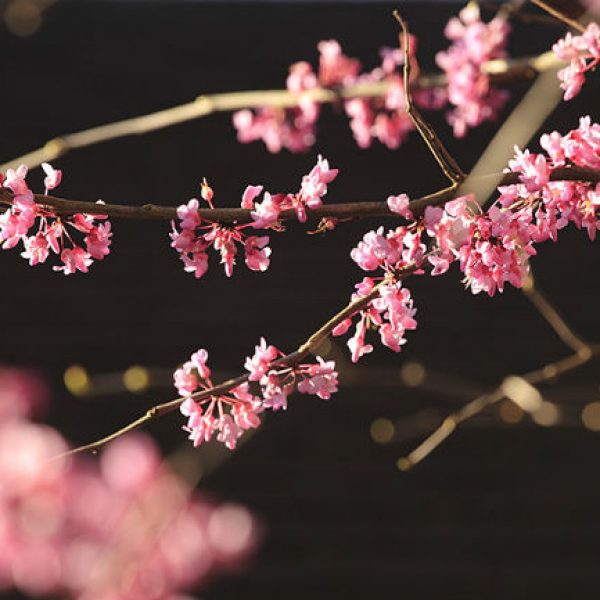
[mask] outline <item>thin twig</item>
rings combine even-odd
[[[408,455],[399,459],[397,463],[399,469],[406,471],[418,464],[445,441],[456,429],[458,425],[478,414],[490,406],[497,403],[507,397],[502,384],[492,391],[479,396],[445,419],[439,427]],[[588,353],[578,352],[565,358],[548,364],[543,367],[520,376],[523,380],[532,385],[543,383],[565,374],[589,362],[592,358],[600,356],[600,345],[587,345]]]
[[[94,202],[67,199],[37,194],[33,197],[39,205],[47,207],[57,215],[66,215],[78,213],[91,214],[102,214],[114,218],[146,220],[171,220],[177,218],[176,207],[163,205],[147,204],[136,206],[121,204],[98,204]],[[471,178],[457,190],[456,186],[452,185],[411,201],[410,207],[415,218],[421,217],[428,206],[439,206],[456,197],[457,193],[464,195],[472,192],[476,185],[488,179],[499,180],[497,185],[507,185],[519,183],[520,173],[488,174]],[[398,218],[397,214],[391,212],[386,202],[365,201],[324,205],[308,212],[308,217],[314,220],[326,217],[359,219],[377,217],[385,217]],[[198,211],[201,218],[211,222],[224,224],[245,223],[252,221],[251,210],[239,208],[206,208]],[[576,167],[563,167],[552,170],[550,181],[578,181],[596,183],[600,181],[600,170],[588,169]],[[13,195],[7,188],[0,188],[0,205],[11,206]],[[297,216],[294,210],[285,210],[278,216],[282,220],[296,220]]]
[[[310,354],[316,352],[334,328],[347,318],[363,308],[379,295],[379,287],[388,281],[384,280],[375,286],[367,295],[350,302],[347,306],[337,313],[312,334],[293,352],[276,361],[274,367],[293,366]],[[114,432],[92,443],[86,444],[54,457],[56,459],[88,451],[95,451],[106,444],[131,431],[139,428],[158,417],[166,415],[178,408],[185,398],[179,397],[173,400],[153,406],[142,416]],[[219,396],[244,383],[248,380],[248,375],[242,375],[221,383],[211,388],[190,395],[196,402],[212,396]],[[404,279],[414,271],[415,267],[411,265],[406,267],[397,275],[397,279]]]
[[[537,287],[532,274],[529,278],[522,288],[524,294],[564,343],[577,353],[588,355],[590,351],[590,346],[582,338],[578,336],[562,317],[550,301]]]
[[[575,20],[569,17],[561,11],[542,0],[531,0],[531,2],[539,7],[557,19],[561,21],[570,27],[580,32],[581,33],[585,32],[585,28],[582,24]]]
[[[403,19],[398,10],[394,10],[393,15],[400,25],[402,30],[404,59],[403,68],[403,82],[405,101],[405,109],[415,127],[425,142],[444,173],[452,183],[456,186],[464,180],[466,176],[456,161],[445,147],[433,128],[424,118],[414,105],[410,90],[411,83],[410,78],[411,72],[409,28],[407,22]]]
[[[384,95],[390,84],[385,82],[360,83],[337,89],[317,88],[299,93],[286,90],[261,90],[203,95],[190,102],[156,112],[103,125],[53,138],[39,148],[1,164],[0,171],[4,172],[9,168],[24,164],[31,168],[39,166],[42,162],[54,160],[73,150],[131,135],[139,135],[210,115],[217,112],[228,112],[247,108],[270,107],[287,108],[297,106],[301,99],[308,98],[321,103],[336,103],[341,99],[377,97]],[[483,65],[483,70],[494,80],[530,79],[537,73],[562,64],[551,51],[538,56],[495,60]],[[443,74],[423,75],[414,83],[415,87],[424,88],[444,86],[448,83]]]

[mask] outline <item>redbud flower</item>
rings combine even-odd
[[[565,91],[564,100],[568,101],[578,94],[584,82],[587,72],[594,69],[600,61],[600,26],[594,22],[590,22],[582,35],[573,35],[570,31],[552,47],[556,56],[569,64],[558,72],[558,77],[561,82],[561,88]]]
[[[52,267],[54,271],[62,272],[66,275],[78,272],[87,272],[94,259],[101,260],[108,254],[112,235],[110,222],[95,223],[107,219],[102,214],[93,215],[75,214],[68,217],[59,217],[46,206],[38,205],[26,183],[27,167],[23,164],[15,170],[9,168],[6,178],[0,177],[3,186],[10,189],[14,194],[11,207],[0,216],[0,240],[4,249],[10,249],[22,242],[25,250],[20,254],[33,266],[46,262],[50,255],[50,251],[59,256],[62,264]],[[46,174],[45,183],[45,193],[59,185],[63,173],[44,162],[42,168]],[[39,224],[36,233],[28,235],[36,222]],[[74,236],[84,234],[82,242],[77,243]]]

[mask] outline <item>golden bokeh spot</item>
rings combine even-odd
[[[404,384],[410,387],[417,387],[423,384],[426,378],[426,369],[421,363],[415,362],[408,362],[401,367],[401,377]]]
[[[583,425],[588,429],[592,431],[600,431],[600,402],[596,401],[588,404],[584,407],[582,411],[581,418]]]
[[[7,29],[12,33],[18,36],[23,37],[30,36],[37,32],[41,25],[42,21],[41,9],[37,2],[33,0],[13,0],[6,8],[4,12],[4,19]]]
[[[76,396],[85,396],[91,391],[91,382],[89,377],[85,368],[79,365],[71,365],[65,370],[63,378],[66,389],[72,394]]]
[[[396,466],[400,471],[405,472],[411,469],[412,465],[413,466],[411,461],[408,458],[402,457],[397,460],[396,465]]]
[[[125,371],[123,375],[123,382],[127,390],[134,393],[140,393],[147,389],[150,381],[150,376],[148,371],[146,368],[139,366],[132,366]]]
[[[509,424],[516,424],[520,422],[523,418],[524,413],[522,409],[512,401],[507,400],[502,403],[499,408],[499,415],[502,420],[503,421]]]
[[[379,418],[372,422],[370,429],[370,435],[375,442],[382,444],[387,444],[392,440],[395,433],[395,428],[393,422],[386,418]]]
[[[539,409],[532,413],[531,417],[536,424],[547,427],[555,425],[560,421],[561,415],[560,408],[555,404],[547,401],[543,401]]]

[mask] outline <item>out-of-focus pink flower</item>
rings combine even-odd
[[[505,49],[510,28],[505,18],[497,16],[487,23],[481,22],[479,7],[474,3],[469,3],[459,14],[458,18],[452,17],[445,28],[445,36],[453,42],[450,48],[436,55],[436,62],[444,71],[448,80],[447,98],[454,107],[448,114],[448,122],[453,128],[456,137],[463,137],[468,129],[476,126],[487,120],[494,120],[507,99],[506,93],[493,87],[490,83],[489,75],[483,71],[483,65],[489,61],[507,56]]]
[[[242,505],[216,504],[198,496],[161,459],[158,449],[148,436],[130,433],[105,447],[100,462],[87,458],[57,459],[67,448],[65,440],[54,430],[14,415],[0,422],[0,590],[15,588],[27,596],[55,595],[76,600],[126,600],[179,598],[185,590],[224,570],[229,571],[247,556],[256,544],[257,526],[251,514]],[[219,435],[232,435],[234,425],[226,420]],[[251,414],[238,419],[250,427]],[[6,370],[0,370],[0,381],[6,381]],[[25,396],[30,393],[25,385]]]
[[[569,64],[558,72],[558,77],[561,82],[561,88],[565,91],[564,100],[568,101],[575,97],[580,91],[584,83],[587,72],[594,69],[600,61],[600,26],[594,22],[590,22],[582,35],[573,35],[570,31],[552,47],[556,56]]]

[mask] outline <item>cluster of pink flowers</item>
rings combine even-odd
[[[239,244],[243,246],[245,251],[245,261],[248,268],[254,271],[263,272],[269,267],[271,250],[268,246],[269,236],[247,236],[243,231],[249,225],[226,226],[208,221],[205,225],[199,215],[199,201],[194,197],[187,204],[179,206],[177,210],[181,232],[172,221],[171,245],[179,253],[186,272],[194,273],[196,279],[201,277],[208,271],[208,257],[207,250],[212,246],[220,255],[225,272],[228,277],[232,276]],[[204,180],[201,190],[202,197],[212,209],[213,191]],[[249,186],[244,193],[242,204],[255,193],[259,186]]]
[[[200,348],[185,364],[174,372],[174,382],[179,394],[185,399],[181,405],[181,413],[189,419],[185,428],[195,447],[211,440],[213,435],[230,449],[234,449],[240,436],[247,430],[260,426],[260,414],[267,409],[275,411],[287,408],[287,398],[296,388],[302,393],[315,395],[323,399],[329,399],[337,390],[337,375],[334,362],[317,357],[317,363],[297,364],[293,366],[278,364],[284,354],[262,338],[252,357],[246,357],[245,368],[249,372],[248,380],[223,394],[211,395],[197,401],[193,398],[213,388],[210,369],[207,365],[208,352]],[[259,395],[252,394],[251,385],[255,382]]]
[[[388,83],[384,96],[368,98],[355,98],[345,101],[344,106],[350,121],[350,127],[357,145],[362,148],[368,148],[375,139],[392,149],[396,149],[404,142],[414,127],[406,111],[404,83],[400,69],[404,62],[404,54],[401,48],[381,48],[380,53],[382,64],[370,72],[361,74],[353,83],[363,84],[382,82]],[[416,39],[412,35],[409,42],[410,59],[413,67],[412,73],[415,78],[419,74],[415,55],[416,47]],[[421,104],[436,96],[428,95],[416,95],[415,101]],[[340,51],[338,61],[346,59]]]
[[[360,73],[361,65],[357,59],[347,57],[336,40],[325,40],[318,44],[320,55],[318,75],[313,72],[311,66],[305,62],[296,63],[291,68],[287,83],[288,91],[300,92],[319,87],[335,88],[357,84],[385,82],[388,86],[383,96],[368,98],[355,98],[344,101],[344,105],[356,143],[362,148],[368,148],[375,139],[391,148],[398,148],[413,128],[412,123],[405,110],[404,86],[399,68],[403,63],[403,53],[401,49],[381,48],[381,65],[370,72]],[[295,152],[308,150],[314,143],[316,136],[316,125],[320,110],[319,104],[306,95],[300,98],[299,105],[292,109],[261,108],[256,113],[246,110],[235,113],[233,119],[240,142],[249,142],[262,139],[270,152],[277,152],[284,148]],[[414,98],[420,105],[430,108],[438,108],[444,105],[446,97],[442,89],[418,91]],[[415,56],[416,40],[411,36],[410,49],[415,77],[418,70]]]
[[[24,164],[14,170],[8,168],[6,176],[0,173],[0,185],[11,190],[13,195],[9,208],[0,215],[0,239],[3,249],[10,249],[22,242],[25,250],[20,254],[33,266],[46,262],[51,251],[58,255],[62,264],[52,267],[56,271],[62,272],[66,275],[79,271],[86,272],[94,260],[102,260],[110,251],[111,225],[105,215],[77,214],[67,217],[59,217],[48,207],[36,202],[33,193],[26,184],[27,168]],[[59,185],[62,178],[62,171],[53,169],[47,162],[42,164],[45,174],[45,194]],[[77,243],[73,238],[74,231],[83,236],[83,243]],[[36,224],[37,232],[30,233]]]
[[[399,275],[408,269],[421,274],[426,260],[432,268],[430,273],[435,276],[447,272],[453,262],[457,262],[464,275],[464,282],[474,294],[485,292],[490,296],[503,291],[506,282],[521,288],[529,272],[529,258],[536,253],[535,244],[551,239],[555,241],[559,230],[570,222],[585,230],[593,241],[600,226],[600,184],[572,181],[550,181],[554,168],[573,166],[600,169],[600,126],[587,117],[581,119],[578,128],[563,136],[556,132],[543,135],[540,142],[547,154],[537,154],[517,149],[506,171],[519,174],[519,183],[499,187],[499,198],[484,212],[472,196],[460,197],[446,203],[443,207],[428,206],[422,218],[414,219],[407,194],[390,196],[387,202],[389,209],[409,222],[386,232],[383,227],[368,232],[351,252],[352,259],[365,271],[383,270],[383,278],[366,277],[357,286],[352,301],[366,297],[378,286],[377,295],[364,308],[342,322],[333,331],[333,335],[345,334],[358,314],[355,332],[347,343],[354,363],[373,350],[373,346],[365,342],[368,329],[378,329],[382,343],[398,353],[405,342],[405,331],[416,328],[415,311],[410,292],[402,287]]]
[[[455,107],[447,114],[448,122],[453,128],[455,137],[464,137],[468,129],[476,126],[487,120],[494,120],[509,96],[506,92],[495,88],[491,85],[489,75],[484,72],[483,65],[490,60],[506,57],[506,46],[510,27],[505,18],[496,17],[487,23],[481,21],[479,7],[474,3],[470,3],[461,10],[458,18],[454,17],[450,19],[445,29],[445,36],[454,43],[445,51],[436,54],[436,62],[445,72],[448,82],[448,100]]]
[[[227,276],[232,275],[239,244],[244,247],[246,264],[251,270],[262,272],[269,268],[271,252],[268,236],[247,236],[243,230],[251,226],[255,229],[277,228],[280,213],[285,210],[294,210],[300,223],[307,221],[307,210],[314,209],[322,205],[322,198],[327,192],[327,185],[337,177],[338,169],[330,169],[328,161],[319,156],[317,163],[309,173],[302,178],[300,189],[297,193],[285,193],[271,194],[265,191],[260,202],[256,200],[263,191],[263,186],[249,185],[244,192],[240,207],[251,210],[252,223],[228,226],[209,221],[204,222],[199,215],[199,201],[195,198],[177,208],[180,231],[172,221],[171,246],[179,252],[185,271],[194,273],[196,278],[202,277],[208,269],[208,250],[211,246],[219,253]],[[202,197],[212,210],[213,191],[204,180],[201,190]]]
[[[458,260],[466,282],[474,293],[485,292],[492,297],[496,290],[502,291],[505,281],[521,288],[529,270],[529,257],[536,254],[534,245],[549,239],[556,241],[559,230],[572,223],[579,228],[585,228],[592,241],[600,227],[598,215],[600,208],[600,188],[596,184],[573,181],[549,181],[554,168],[572,165],[597,169],[600,165],[600,125],[591,123],[589,116],[581,119],[578,128],[563,136],[556,132],[543,135],[540,142],[548,155],[522,152],[517,148],[515,156],[509,163],[508,172],[519,173],[520,183],[499,187],[499,197],[485,213],[470,197],[459,198],[441,208],[427,208],[423,222],[429,235],[435,238],[435,254],[429,259],[435,265],[434,274],[443,273],[454,259]]]
[[[558,72],[558,76],[561,83],[561,88],[565,91],[564,100],[570,100],[578,94],[585,81],[585,74],[596,67],[600,61],[600,28],[597,23],[591,21],[582,35],[573,35],[570,31],[552,47],[556,57],[570,64]]]
[[[318,73],[314,72],[310,64],[304,61],[291,66],[286,89],[299,94],[298,106],[291,108],[261,107],[255,111],[244,110],[234,113],[233,121],[240,142],[246,143],[262,139],[270,152],[278,152],[283,148],[296,152],[308,150],[315,142],[320,106],[307,92],[318,87],[336,89],[353,85],[386,82],[386,90],[382,95],[366,98],[351,98],[343,102],[357,146],[367,149],[375,139],[393,150],[401,145],[414,127],[406,112],[404,87],[401,70],[404,60],[401,37],[400,48],[384,48],[380,49],[381,65],[369,72],[361,72],[361,62],[345,55],[338,40],[323,40],[317,45],[320,54]],[[445,29],[446,35],[453,43],[447,51],[438,53],[436,60],[447,76],[448,87],[415,88],[412,92],[414,103],[423,109],[440,110],[449,102],[455,107],[448,113],[448,120],[457,137],[463,137],[468,129],[495,118],[508,97],[507,93],[492,86],[482,66],[488,61],[506,57],[506,46],[510,27],[505,18],[496,17],[487,23],[481,21],[479,9],[476,4],[470,3],[459,14],[459,18],[451,18]],[[410,35],[409,48],[413,80],[417,79],[419,72],[416,56],[416,38]]]
[[[415,221],[412,217],[409,199],[405,194],[389,197],[388,202],[389,209],[410,222],[385,233],[383,227],[367,233],[351,253],[351,257],[365,271],[382,269],[388,278],[393,278],[399,271],[410,266],[419,272],[426,258],[432,267],[431,275],[444,274],[456,260],[465,276],[464,282],[476,294],[483,291],[492,297],[497,290],[502,292],[506,282],[520,288],[529,272],[529,258],[536,253],[535,244],[551,239],[556,241],[558,231],[570,222],[586,230],[593,241],[600,226],[600,185],[575,181],[550,181],[551,172],[557,167],[574,166],[596,169],[600,168],[600,126],[587,117],[581,119],[578,128],[563,136],[556,132],[542,136],[540,142],[547,154],[537,154],[517,149],[506,171],[519,174],[519,183],[499,187],[499,198],[484,212],[471,195],[455,199],[440,207],[428,206],[422,219]],[[370,279],[359,285],[364,296],[373,285]],[[363,340],[365,327],[357,331],[355,344]],[[429,239],[427,244],[422,238],[425,233]],[[354,349],[353,356],[360,356]]]
[[[319,154],[317,162],[308,175],[303,176],[300,189],[297,193],[285,193],[271,194],[265,191],[261,202],[255,202],[257,198],[264,189],[260,186],[251,186],[247,189],[242,202],[242,208],[252,209],[253,226],[257,229],[276,226],[280,213],[285,210],[294,210],[298,219],[302,223],[307,222],[307,210],[322,207],[322,199],[327,193],[327,185],[335,179],[338,173],[338,169],[331,169],[328,161]]]
[[[320,113],[320,104],[302,92],[318,87],[318,82],[310,64],[304,61],[292,64],[286,83],[288,91],[299,94],[298,106],[290,108],[283,108],[266,106],[259,108],[254,112],[248,109],[238,111],[233,114],[233,123],[237,131],[238,140],[242,143],[247,143],[259,140],[263,141],[270,152],[278,153],[283,147],[293,152],[302,152],[307,150],[315,143],[315,126]]]
[[[34,397],[40,384],[35,380],[28,385],[29,373],[21,373],[21,383],[15,388],[16,371],[0,370],[0,406],[9,401],[20,405],[19,411],[0,412],[0,591],[15,588],[27,596],[45,596],[92,600],[177,600],[183,590],[196,586],[220,571],[229,570],[248,556],[256,544],[257,526],[251,514],[243,507],[231,504],[216,504],[196,494],[162,461],[157,448],[148,436],[133,434],[116,440],[105,449],[99,461],[88,458],[65,459],[53,458],[67,450],[67,444],[56,430],[29,420],[29,411],[40,402]]]
[[[365,341],[367,330],[372,329],[378,330],[382,344],[396,352],[401,352],[401,346],[406,343],[405,335],[406,331],[416,329],[417,323],[414,317],[416,310],[413,306],[413,302],[409,289],[402,287],[401,281],[390,281],[379,284],[377,297],[370,301],[365,308],[348,317],[333,329],[332,334],[338,336],[345,334],[350,328],[356,315],[358,317],[354,334],[347,342],[352,361],[356,363],[362,356],[373,351],[373,346]],[[352,295],[352,301],[368,295],[375,288],[376,280],[366,276],[362,281],[355,286],[357,291]]]

